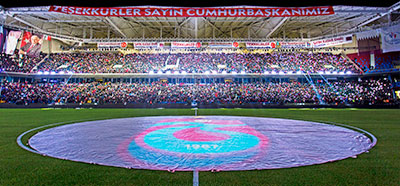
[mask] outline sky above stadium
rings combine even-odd
[[[388,0],[382,1],[370,0],[360,1],[338,0],[305,0],[301,1],[285,0],[277,0],[273,1],[263,0],[228,0],[202,0],[198,1],[188,0],[172,0],[168,1],[164,0],[152,0],[140,1],[118,0],[100,1],[96,1],[96,3],[92,3],[95,1],[64,1],[36,0],[25,1],[21,0],[8,0],[0,3],[1,6],[6,7],[21,7],[36,6],[59,5],[81,6],[100,7],[134,6],[143,6],[147,5],[166,6],[193,7],[203,7],[226,6],[252,5],[257,6],[266,6],[289,7],[302,7],[313,6],[336,5],[363,6],[384,7],[388,7],[399,1],[395,0]]]

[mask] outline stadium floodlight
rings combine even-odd
[[[331,72],[336,75],[337,74],[339,73],[336,71]]]
[[[331,72],[329,71],[325,71],[325,74],[331,74]]]
[[[44,73],[42,71],[38,71],[37,74],[42,75]]]
[[[277,74],[277,72],[275,71],[270,72],[273,74]]]
[[[73,71],[69,71],[68,74],[72,75],[74,72]]]
[[[344,75],[345,73],[346,72],[342,71],[338,73],[341,75]]]
[[[204,75],[205,74],[210,74],[210,71],[205,71]]]
[[[55,75],[57,73],[53,71],[50,72],[51,75]]]
[[[246,74],[246,72],[242,70],[241,73],[242,74]]]
[[[300,75],[301,73],[302,75],[302,71],[297,71],[296,74]]]
[[[46,72],[45,70],[44,75],[49,75],[51,73],[47,71]]]
[[[324,71],[318,71],[318,74],[325,74]]]
[[[264,74],[270,74],[270,72],[269,71],[265,71]]]
[[[213,69],[212,74],[217,74],[218,72],[214,70]]]
[[[293,71],[289,71],[288,74],[293,74]]]
[[[181,74],[187,74],[187,72],[186,71],[182,71]]]
[[[285,73],[283,71],[279,71],[279,75],[284,75]]]
[[[222,71],[222,74],[227,74],[227,72],[226,71]]]
[[[347,75],[351,75],[353,73],[351,71],[347,71],[346,73]]]
[[[64,71],[60,71],[60,72],[58,73],[62,75],[66,73]]]
[[[167,72],[166,70],[166,74],[171,74],[171,71],[168,70]]]
[[[157,73],[158,74],[162,74],[163,73],[160,69]]]
[[[148,72],[150,73],[148,74],[154,74],[154,71],[152,70]]]
[[[179,74],[179,71],[174,71],[174,74]]]
[[[237,72],[235,71],[233,71],[232,74],[237,74]]]

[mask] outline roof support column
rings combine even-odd
[[[174,30],[174,38],[176,38],[177,31],[177,27],[175,27]]]
[[[286,37],[286,32],[284,28],[283,30],[283,38],[285,41]]]
[[[90,39],[94,38],[93,37],[93,27],[90,27]]]
[[[196,17],[195,20],[195,37],[197,40],[198,36],[198,17]]]

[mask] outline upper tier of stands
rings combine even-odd
[[[355,64],[349,61],[340,55],[334,55],[330,53],[302,53],[298,52],[284,53],[179,53],[170,54],[166,53],[154,53],[150,54],[140,53],[125,54],[117,53],[93,53],[87,52],[85,53],[54,53],[47,56],[43,55],[36,59],[28,58],[20,58],[3,54],[1,55],[0,68],[10,72],[56,72],[93,73],[146,73],[170,70],[191,73],[203,73],[216,71],[219,72],[225,71],[228,73],[239,73],[243,71],[247,73],[262,73],[266,71],[275,71],[294,72],[301,71],[311,73],[316,73],[322,71],[340,72],[349,71],[356,73],[360,72]]]

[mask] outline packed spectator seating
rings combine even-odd
[[[172,103],[179,103],[188,104],[194,101],[201,104],[277,104],[300,103],[320,104],[321,102],[327,104],[356,104],[365,105],[390,103],[394,102],[390,83],[386,80],[379,80],[349,81],[340,81],[328,83],[317,83],[314,87],[307,83],[291,82],[247,83],[243,84],[231,83],[203,84],[170,84],[161,82],[145,83],[102,83],[98,82],[88,83],[69,83],[65,84],[47,83],[31,83],[3,82],[1,86],[1,94],[0,99],[8,103],[24,104],[39,103],[47,104],[56,103],[92,103],[103,104],[107,103],[116,104],[131,104],[140,103],[149,104]]]
[[[45,54],[41,54],[38,58],[31,58],[27,56],[8,55],[8,54],[1,53],[0,56],[0,68],[4,70],[4,71],[13,72],[20,72],[27,73],[31,71],[46,55]]]
[[[38,63],[37,59],[23,59],[24,63],[18,62],[22,59],[15,59],[8,58],[2,59],[1,66],[8,71],[24,72],[55,71],[53,72],[68,71],[79,73],[143,73],[156,72],[160,70],[173,70],[184,71],[190,73],[202,73],[216,71],[220,72],[225,71],[228,73],[244,71],[248,73],[262,73],[266,71],[278,71],[291,72],[302,71],[312,73],[316,73],[320,71],[350,71],[356,74],[358,71],[355,65],[339,55],[335,55],[328,53],[302,53],[298,52],[286,53],[192,53],[176,53],[172,54],[164,53],[155,53],[151,54],[137,53],[124,55],[120,53],[114,52],[103,53],[97,52],[87,52],[83,53],[57,53],[51,54],[35,69],[32,68]]]

